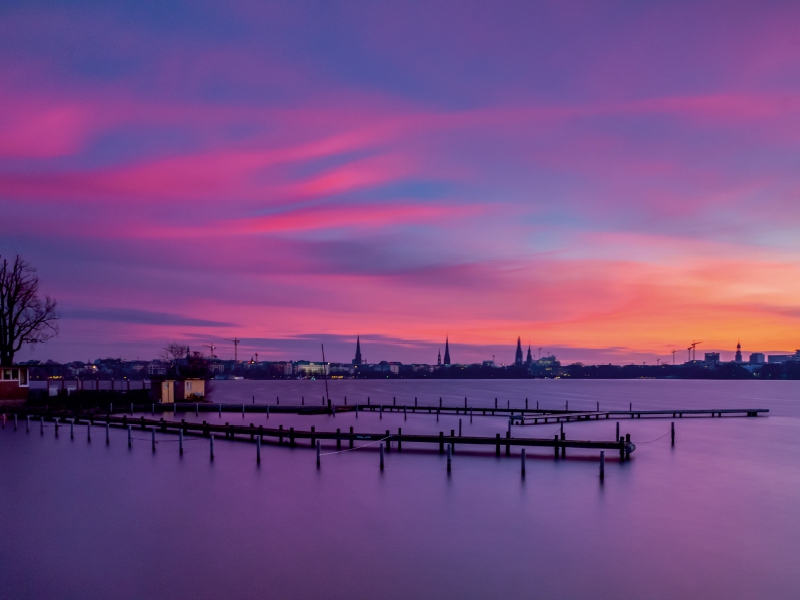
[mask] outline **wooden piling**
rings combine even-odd
[[[294,446],[295,444],[294,429],[292,426],[289,431],[289,440],[290,446]]]
[[[380,470],[383,471],[384,469],[384,445],[382,441],[380,444]]]
[[[496,435],[496,457],[500,457],[500,435],[498,432]]]
[[[317,468],[320,468],[321,462],[321,442],[317,440],[316,445],[316,462]]]
[[[459,421],[458,430],[458,436],[461,437],[462,437],[462,420],[460,417]]]
[[[470,418],[470,423],[474,422],[473,421],[473,411],[474,410],[470,409],[470,414],[469,412]]]
[[[524,478],[526,473],[526,451],[524,447],[522,450],[521,448],[521,474],[522,478]]]
[[[128,446],[129,448],[132,447],[132,426],[128,425],[127,429],[128,435]]]
[[[554,438],[555,439],[554,450],[554,455],[555,459],[558,459],[559,455],[559,446],[558,441],[559,437],[557,433]]]
[[[134,407],[133,403],[130,403],[130,409],[129,413],[132,417],[133,413],[133,405]]]
[[[675,442],[675,425],[674,421],[672,422],[671,423],[671,445],[674,446]]]
[[[354,428],[351,426],[349,430],[350,435],[349,440],[349,448],[353,448],[354,446],[354,441],[353,436],[354,432]]]
[[[447,450],[447,472],[450,473],[451,471],[452,452],[453,448],[452,449],[452,444],[449,444]]]
[[[311,432],[310,444],[313,448],[314,447],[316,446],[315,427],[316,426],[311,426],[310,430]]]
[[[261,438],[259,437],[257,438],[256,439],[256,453],[257,465],[261,465]]]
[[[18,421],[18,417],[16,413],[14,413],[14,431],[17,431]]]
[[[444,434],[441,430],[439,433],[439,453],[442,454],[444,453]]]
[[[617,421],[616,424],[616,434],[615,439],[619,439],[619,421]]]
[[[183,429],[179,429],[179,453],[182,457],[183,453],[183,446],[184,434]]]
[[[110,427],[108,422],[106,422],[106,442],[107,446],[110,442],[110,438],[109,435],[110,431]]]
[[[383,405],[381,404],[379,408],[379,411],[380,419],[382,419]]]
[[[195,403],[195,408],[196,418],[199,414],[199,404],[197,403]]]
[[[340,428],[337,428],[336,433],[336,444],[337,450],[341,450],[341,432]]]
[[[74,419],[73,419],[71,420],[70,421],[70,439],[74,439]],[[16,421],[15,423],[15,431],[16,429]],[[15,416],[15,422],[16,420],[16,414]]]
[[[401,439],[402,433],[402,429],[398,427],[398,437],[397,441],[398,451],[399,453],[402,449],[402,443]]]
[[[498,407],[498,400],[496,396],[495,401],[495,409],[499,408]]]
[[[44,433],[44,417],[41,417],[40,419],[41,427],[40,432],[42,436]]]
[[[604,479],[604,461],[605,463],[604,451],[600,451],[600,457],[599,476],[601,481],[605,480]]]
[[[510,456],[510,444],[507,443],[506,446],[506,456]],[[506,440],[510,439],[510,431],[508,431],[506,435]]]
[[[210,460],[213,461],[214,459],[214,434],[210,434],[209,441],[210,439]]]
[[[404,404],[403,411],[404,417],[404,421],[408,420],[407,419],[407,409],[405,405]]]
[[[566,445],[562,444],[561,447],[561,457],[564,458],[566,457]],[[565,435],[562,428],[561,436],[561,440],[564,441],[565,439]]]
[[[151,440],[152,452],[154,453],[156,450],[156,433],[155,428],[151,428]]]

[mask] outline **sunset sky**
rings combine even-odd
[[[0,255],[21,254],[37,267],[44,291],[59,301],[61,335],[17,359],[152,358],[167,341],[217,345],[220,357],[233,358],[232,336],[241,337],[240,358],[319,360],[319,344],[324,341],[328,360],[350,361],[358,333],[368,361],[434,362],[448,334],[454,362],[513,361],[516,338],[571,361],[628,363],[685,358],[690,341],[703,340],[698,352],[718,350],[729,360],[739,338],[745,352],[800,349],[800,3],[670,2],[330,2],[232,1],[220,2],[2,2],[0,9]]]

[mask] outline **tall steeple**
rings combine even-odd
[[[519,336],[518,338],[516,351],[515,358],[515,366],[521,367],[523,363],[523,352],[521,346],[521,340]]]
[[[451,363],[449,351],[449,337],[450,336],[446,337],[446,344],[443,364],[446,365],[450,365]]]
[[[437,360],[437,365],[441,366],[442,362],[441,351],[439,348]]]
[[[737,342],[737,350],[735,356],[735,362],[737,363],[741,363],[743,362],[741,350],[741,346],[740,342]]]
[[[360,336],[361,335],[357,336],[357,345],[356,350],[355,357],[352,361],[353,366],[354,365],[361,365],[362,363],[362,359],[360,345]]]
[[[529,343],[526,360],[525,363],[528,367],[532,364],[533,360],[532,356],[531,347]]]

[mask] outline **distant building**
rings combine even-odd
[[[166,375],[167,367],[165,364],[158,362],[152,362],[147,365],[147,371],[148,375],[153,376]]]
[[[740,342],[737,342],[737,348],[735,356],[735,362],[737,363],[741,363],[743,362]]]
[[[308,361],[296,361],[293,363],[294,369],[294,375],[302,377],[310,377],[323,376],[329,374],[329,367],[328,363],[319,363]]]
[[[518,336],[516,351],[515,356],[515,363],[514,363],[516,367],[523,367],[523,352],[521,346],[521,340]]]
[[[446,339],[446,344],[444,358],[443,364],[448,367],[451,363],[451,361],[449,351],[449,336],[447,336]]]
[[[765,354],[761,353],[751,353],[749,359],[749,364],[753,365],[755,364],[759,365],[765,363]]]
[[[706,352],[704,358],[704,362],[707,364],[718,364],[720,361],[720,354],[716,352]],[[738,353],[739,359],[741,359],[741,355],[742,354]]]
[[[363,361],[362,362],[362,358],[360,346],[360,336],[361,335],[357,336],[357,343],[355,356],[351,363],[354,365],[361,365]]]

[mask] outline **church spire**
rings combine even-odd
[[[739,340],[737,343],[737,350],[735,356],[735,363],[739,363],[743,362],[741,350],[741,345]]]
[[[523,354],[521,346],[521,339],[522,338],[518,337],[515,358],[515,366],[521,367],[523,363]]]
[[[451,363],[449,351],[449,337],[450,336],[446,337],[446,342],[444,358],[444,365],[450,365]]]
[[[530,343],[527,352],[527,357],[525,363],[529,367],[532,363],[533,361]]]
[[[362,359],[360,345],[360,336],[361,335],[357,336],[357,345],[356,350],[355,357],[352,362],[353,365],[361,365],[362,363]]]

